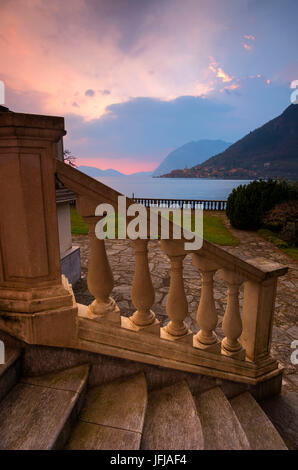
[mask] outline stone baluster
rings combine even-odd
[[[225,269],[219,271],[221,279],[227,282],[228,287],[227,296],[227,303],[223,321],[223,330],[225,337],[222,342],[222,346],[221,350],[222,354],[241,360],[245,360],[245,351],[239,341],[242,331],[242,322],[240,314],[239,301],[239,291],[240,285],[244,282],[244,278],[236,273]]]
[[[131,293],[132,297],[132,301],[137,310],[129,319],[130,325],[125,318],[122,320],[123,326],[134,330],[157,334],[159,335],[160,331],[160,323],[156,318],[154,313],[151,309],[155,299],[155,293],[150,274],[148,259],[148,252],[147,248],[148,244],[148,240],[142,239],[137,239],[132,242],[135,254],[135,269]]]
[[[183,244],[184,244],[183,240],[161,240],[161,246],[169,258],[171,263],[170,282],[170,286],[166,304],[166,311],[171,321],[161,330],[161,338],[174,341],[183,341],[192,344],[192,333],[188,328],[184,321],[188,314],[188,305],[184,289],[183,276],[183,260],[185,256]]]
[[[200,270],[202,278],[202,284],[200,301],[196,317],[200,330],[194,337],[193,343],[194,347],[212,352],[220,352],[220,344],[214,331],[218,322],[218,316],[216,310],[213,292],[213,278],[215,273],[219,267],[215,262],[209,260],[204,256],[193,253],[192,264]]]
[[[113,275],[110,266],[107,256],[105,246],[105,240],[98,239],[95,234],[95,228],[96,222],[92,221],[90,224],[90,218],[85,218],[89,226],[90,252],[87,281],[89,291],[95,298],[88,309],[89,316],[96,320],[105,319],[120,324],[120,311],[114,299],[110,295],[114,285]]]

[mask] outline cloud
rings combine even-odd
[[[245,43],[243,43],[243,47],[247,50],[251,50],[252,48],[252,46]]]
[[[63,114],[75,112],[87,119],[93,119],[103,115],[109,105],[126,101],[132,97],[144,96],[169,100],[182,95],[209,96],[215,91],[220,92],[223,83],[234,83],[233,78],[253,74],[260,70],[264,76],[282,76],[284,69],[289,74],[295,51],[297,36],[295,19],[297,7],[287,0],[282,4],[274,0],[270,2],[270,18],[268,18],[268,2],[245,1],[231,0],[229,9],[221,2],[213,0],[152,0],[148,1],[128,0],[75,0],[66,3],[60,0],[1,0],[0,74],[5,71],[7,86],[19,92],[40,94],[42,100],[38,105],[47,114]],[[255,63],[248,62],[239,49],[238,37],[243,37],[248,47],[258,37],[258,55],[254,54]],[[208,56],[216,56],[219,64],[209,64]],[[89,89],[97,92],[91,99],[84,92]],[[253,27],[253,33],[247,31],[247,23]],[[77,108],[73,106],[74,100],[78,104]],[[20,74],[20,62],[23,68]]]
[[[231,82],[235,77],[231,76],[224,72],[223,68],[219,66],[219,65],[215,60],[213,57],[209,57],[210,62],[209,65],[209,70],[211,70],[214,74],[215,72],[216,77],[221,79],[223,83],[227,82]]]
[[[95,91],[91,89],[89,89],[85,91],[85,96],[87,96],[91,97],[95,96]]]
[[[289,104],[289,90],[277,85],[266,86],[265,80],[253,80],[248,77],[237,83],[227,83],[220,94],[221,101],[214,92],[212,98],[205,98],[193,96],[184,96],[170,100],[163,100],[148,98],[133,98],[123,103],[113,104],[107,107],[106,114],[100,118],[87,121],[81,116],[70,114],[66,116],[66,128],[68,132],[66,139],[66,145],[86,164],[93,164],[103,168],[115,167],[132,173],[135,169],[146,170],[151,170],[172,150],[192,140],[207,139],[221,139],[232,142],[237,140],[252,130],[260,126],[281,112]],[[258,108],[258,114],[255,113],[255,102],[261,102],[265,105]]]
[[[230,82],[232,81],[234,77],[230,76],[227,73],[226,74],[220,66],[217,70],[216,76],[219,78],[221,78],[224,83],[226,82]]]
[[[66,126],[70,131],[67,137],[67,147],[72,149],[78,156],[85,157],[88,148],[88,158],[108,158],[112,160],[123,158],[130,158],[136,162],[145,161],[152,161],[157,162],[171,150],[191,140],[197,140],[203,138],[220,138],[227,134],[227,119],[231,114],[232,108],[227,104],[192,96],[184,96],[167,101],[148,98],[134,98],[126,102],[108,106],[106,114],[98,119],[86,121],[81,117],[73,115],[66,116]]]
[[[112,0],[73,0],[69,3],[57,0],[1,0],[0,79],[5,82],[7,106],[16,111],[66,116],[71,150],[89,158],[123,160],[137,164],[142,160],[150,162],[162,159],[169,150],[190,140],[205,137],[233,140],[277,114],[289,104],[289,83],[298,77],[298,63],[296,57],[298,3],[288,0],[265,0],[261,2],[254,0],[229,0],[229,7],[217,0]],[[252,48],[253,54],[243,51],[244,44]],[[89,89],[95,94],[85,94]],[[270,87],[265,81],[271,79]]]
[[[240,84],[238,83],[233,83],[235,84],[227,85],[220,90],[221,93],[225,91],[225,92],[230,93],[232,91],[236,90],[240,88]]]

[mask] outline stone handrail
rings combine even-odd
[[[199,207],[204,210],[213,211],[225,211],[226,209],[227,201],[223,200],[212,200],[190,199],[185,199],[163,198],[153,198],[133,197],[133,200],[138,203],[145,205],[145,207],[161,207],[174,208],[176,207],[181,208],[186,207],[191,209],[195,209]]]
[[[143,352],[148,341],[148,352],[152,346],[152,342],[158,347],[173,344],[184,362],[195,362],[186,355],[191,354],[199,364],[208,358],[214,366],[212,372],[210,367],[206,370],[206,374],[235,378],[252,383],[270,378],[280,373],[277,363],[270,356],[270,346],[277,278],[287,272],[288,268],[261,258],[243,260],[205,240],[201,249],[192,252],[193,265],[197,268],[202,278],[202,291],[197,313],[197,322],[200,329],[196,336],[188,329],[185,320],[188,314],[188,306],[183,284],[183,258],[191,252],[185,251],[183,240],[161,240],[159,244],[170,260],[170,284],[166,307],[166,311],[170,321],[165,327],[161,328],[152,308],[154,301],[154,290],[151,279],[148,261],[148,239],[139,239],[132,241],[135,255],[135,270],[131,293],[131,298],[136,310],[129,318],[122,317],[119,309],[111,295],[114,284],[113,276],[105,249],[105,241],[95,237],[95,226],[99,218],[94,216],[96,206],[102,202],[110,202],[117,210],[117,200],[119,193],[97,181],[63,163],[56,161],[56,173],[59,180],[69,189],[76,193],[78,211],[89,225],[90,247],[90,261],[87,281],[89,290],[95,299],[88,309],[81,309],[83,317],[87,320],[101,321],[102,335],[109,324],[121,330],[120,335],[125,339],[125,332],[132,331],[138,333],[139,343],[134,335],[135,349]],[[217,271],[227,285],[227,302],[222,326],[224,338],[221,342],[215,333],[218,321],[213,292],[214,275]],[[239,289],[244,284],[244,299],[241,313],[239,301]],[[129,335],[127,337],[127,349],[132,348]],[[161,359],[166,357],[166,353],[160,351]],[[86,324],[83,329],[87,341]],[[128,203],[135,202],[128,198]]]

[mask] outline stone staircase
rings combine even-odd
[[[276,429],[249,392],[246,392],[228,400],[221,388],[215,387],[198,394],[192,394],[185,380],[156,390],[148,391],[145,373],[140,373],[88,388],[89,364],[81,365],[53,373],[34,377],[25,377],[21,375],[21,365],[20,352],[11,348],[6,350],[6,364],[0,366],[0,449],[72,449],[149,450],[256,449],[288,449]]]

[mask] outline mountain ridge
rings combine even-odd
[[[224,151],[189,169],[182,171],[178,169],[161,176],[164,177],[176,177],[237,179],[264,178],[275,177],[293,179],[298,179],[298,106],[291,104],[278,116],[269,121],[262,126],[249,133],[230,146]]]
[[[188,142],[169,153],[154,171],[152,176],[155,177],[160,176],[164,173],[176,169],[184,169],[186,166],[191,167],[204,161],[208,158],[226,149],[230,144],[230,143],[217,139],[216,140],[206,139],[199,139],[201,140]]]
[[[102,170],[96,167],[83,165],[79,165],[77,170],[81,171],[89,176],[96,178],[102,176],[121,176],[125,177],[130,176],[137,176],[135,175],[143,176],[147,175],[149,176],[153,173],[151,172],[145,172],[143,171],[130,174],[129,175],[125,174],[113,169]]]

